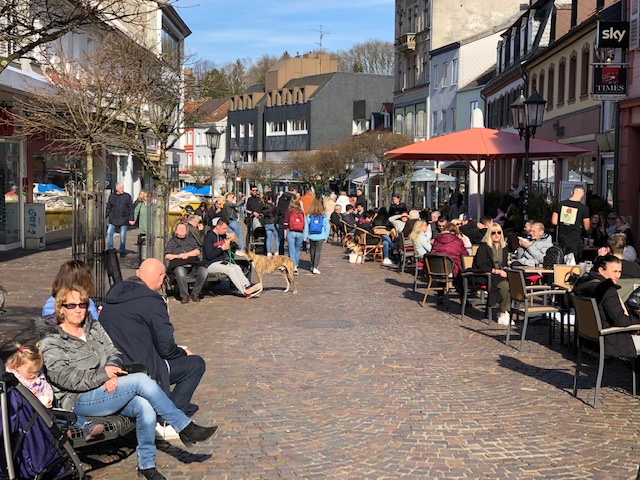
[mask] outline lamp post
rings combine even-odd
[[[350,192],[351,184],[351,179],[350,177],[354,167],[354,160],[352,159],[348,159],[350,160],[347,160],[345,165],[345,169],[347,176],[347,194],[351,193]]]
[[[215,196],[215,184],[216,180],[215,161],[215,153],[219,145],[221,133],[215,126],[211,126],[205,133],[207,141],[207,144],[211,152],[212,163],[211,168],[211,191],[212,203],[214,202]]]
[[[442,172],[440,167],[439,165],[439,161],[436,161],[436,165],[434,169],[435,177],[435,209],[438,210],[439,208],[439,176]]]
[[[228,192],[229,190],[229,175],[233,166],[233,163],[227,157],[222,163],[223,170],[225,178],[225,187]]]
[[[232,159],[234,167],[234,192],[237,196],[237,184],[239,173],[240,167],[240,163],[241,165],[243,155],[242,154],[239,150],[234,150],[232,153]]]
[[[522,208],[523,220],[528,221],[528,211],[529,189],[531,165],[529,157],[530,139],[535,136],[537,127],[542,127],[546,100],[535,90],[526,100],[521,92],[521,96],[514,102],[510,105],[513,125],[518,131],[521,140],[524,136],[525,142],[524,171],[524,200]]]
[[[369,160],[368,160],[364,162],[364,167],[367,174],[367,208],[369,208],[371,199],[370,190],[370,173],[373,168],[373,162]]]

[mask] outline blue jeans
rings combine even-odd
[[[237,220],[229,220],[228,227],[229,225],[229,230],[236,234],[237,239],[236,241],[238,245],[238,246],[241,250],[244,249],[244,244],[242,238],[242,234],[240,226]]]
[[[383,253],[383,258],[388,260],[389,256],[389,251],[390,247],[395,248],[395,243],[391,240],[390,236],[385,234],[386,235],[382,235],[383,243],[382,241]]]
[[[108,224],[107,231],[107,249],[114,249],[114,236],[116,228],[119,228],[120,238],[120,252],[125,252],[126,240],[126,235],[128,226],[126,224],[118,227],[112,224]]]
[[[287,233],[287,241],[289,256],[293,261],[296,268],[298,268],[299,261],[303,238],[304,236],[303,232],[299,232],[288,230]]]
[[[102,386],[90,391],[86,392],[79,396],[73,409],[76,414],[82,416],[104,416],[117,413],[136,418],[136,428],[138,465],[140,469],[154,468],[155,464],[156,449],[155,444],[155,430],[157,415],[161,415],[177,432],[182,431],[191,421],[182,411],[178,409],[157,384],[145,374],[135,373],[118,378],[118,386],[113,393],[106,392]]]
[[[279,237],[277,229],[274,224],[265,224],[266,238],[266,253],[272,253],[271,246],[273,240],[274,243],[274,249],[275,253],[279,253]]]

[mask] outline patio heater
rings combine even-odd
[[[373,168],[373,162],[369,160],[368,160],[364,162],[364,168],[366,172],[367,176],[367,206],[368,210],[370,208],[371,200],[371,194],[370,173]]]
[[[513,125],[518,131],[521,140],[524,136],[525,142],[524,171],[524,202],[522,208],[523,221],[528,221],[528,207],[531,167],[529,156],[530,139],[535,136],[537,127],[542,126],[546,101],[536,90],[526,100],[521,92],[520,97],[510,105]]]
[[[211,166],[211,189],[212,205],[215,197],[215,184],[216,180],[215,161],[215,153],[219,145],[221,133],[215,126],[211,126],[205,133],[207,141],[207,144],[211,152],[212,165]]]

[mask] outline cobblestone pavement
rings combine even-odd
[[[594,363],[587,370],[591,377],[582,377],[578,400],[571,396],[575,358],[556,342],[549,346],[547,323],[533,324],[523,353],[504,345],[505,328],[483,319],[473,308],[461,322],[457,297],[452,298],[450,313],[433,303],[433,296],[423,309],[419,304],[425,289],[412,293],[412,276],[372,263],[350,265],[340,247],[324,246],[319,276],[308,273],[308,254],[302,254],[298,295],[283,294],[284,282],[277,273],[266,278],[264,294],[252,300],[230,295],[207,296],[201,303],[183,305],[172,299],[169,304],[177,339],[207,360],[207,373],[193,400],[201,407],[193,419],[200,424],[220,424],[218,437],[188,452],[178,441],[158,442],[157,468],[170,479],[287,479],[300,478],[377,479],[381,478],[450,479],[518,479],[525,478],[635,479],[640,459],[638,449],[637,400],[630,395],[631,375],[627,368],[614,362],[606,368],[598,411],[584,402],[593,402]],[[10,290],[7,313],[0,318],[5,329],[14,309],[23,316],[39,310],[60,262],[71,256],[68,248],[22,256],[0,255],[0,282]],[[135,478],[135,454],[91,473],[94,479]],[[125,266],[132,267],[133,258],[125,258]]]

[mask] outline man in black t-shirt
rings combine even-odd
[[[575,185],[569,198],[558,203],[554,208],[552,215],[552,224],[558,226],[558,242],[564,250],[565,255],[573,253],[577,262],[581,257],[582,251],[582,229],[586,230],[590,230],[590,218],[588,208],[581,202],[585,194],[583,185]]]

